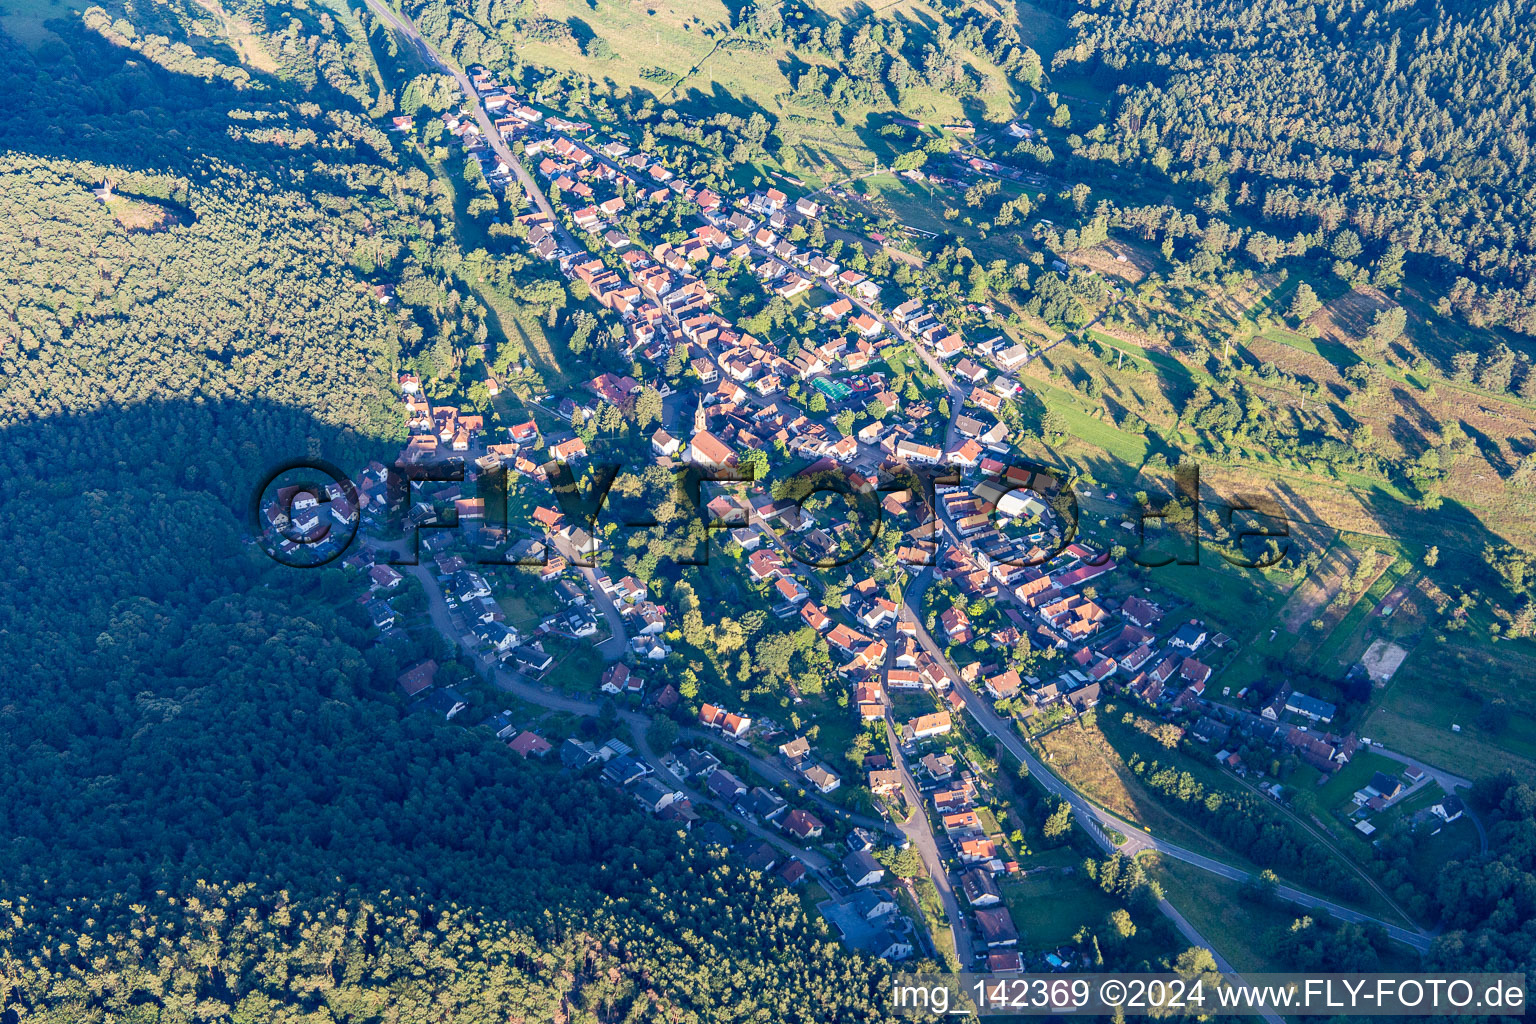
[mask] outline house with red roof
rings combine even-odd
[[[532,757],[542,757],[549,753],[552,748],[551,744],[543,738],[529,731],[525,731],[508,741],[508,747],[526,759]]]
[[[428,659],[400,673],[397,677],[397,682],[408,697],[414,697],[434,684],[438,665],[434,660]]]
[[[781,827],[799,840],[804,841],[820,838],[824,830],[824,824],[813,813],[797,808],[788,813],[781,821]]]

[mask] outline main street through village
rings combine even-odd
[[[1252,873],[1152,835],[1091,802],[1046,768],[1007,720],[979,693],[966,686],[915,611],[933,574],[926,568],[908,581],[899,614],[914,623],[920,645],[947,667],[975,725],[1010,752],[1048,793],[1070,804],[1077,822],[1105,852],[1134,856],[1151,851],[1237,882],[1249,881]],[[823,811],[860,826],[903,837],[914,845],[941,898],[961,966],[969,966],[973,955],[970,934],[921,801],[915,778],[900,751],[899,737],[888,709],[885,727],[909,804],[915,809],[910,819],[897,825],[847,811],[811,790],[805,794]],[[595,717],[604,711],[600,703],[556,692],[500,665],[480,658],[471,650],[472,635],[457,626],[438,580],[425,566],[401,567],[420,581],[428,596],[432,624],[480,665],[483,674],[501,689],[526,702],[560,713]],[[580,248],[556,216],[546,196],[492,124],[481,103],[473,102],[477,124],[498,157],[510,168],[535,206],[547,216],[563,248],[580,252]],[[1431,933],[1387,922],[1283,884],[1277,894],[1297,905],[1326,912],[1344,921],[1380,925],[1391,938],[1422,952],[1430,947]],[[636,711],[616,710],[617,719],[628,727],[640,756],[652,766],[673,776],[669,784],[698,804],[730,812],[722,803],[688,785],[651,746],[647,736],[651,718]],[[409,19],[390,9],[382,0],[367,0],[369,7],[410,42],[429,64],[451,74],[471,101],[477,95],[466,73],[446,60],[429,45]],[[830,874],[835,865],[823,852],[799,848],[778,832],[734,815],[740,827],[800,860],[832,889],[839,887]],[[627,649],[624,621],[611,598],[603,592],[591,567],[581,573],[612,634],[598,647],[605,660],[619,660]],[[967,395],[946,368],[921,345],[912,346],[947,390],[952,412],[946,428],[946,444],[955,442],[955,424]],[[1165,899],[1159,908],[1190,943],[1210,949],[1220,970],[1235,974],[1231,964]],[[799,780],[782,766],[749,750],[735,749],[754,771],[775,785],[800,785]],[[854,293],[831,286],[898,338],[914,340],[881,310]],[[753,524],[772,544],[784,549],[783,541],[764,523]],[[937,512],[941,544],[950,539],[951,526]],[[696,728],[684,728],[684,738],[717,737]],[[1466,780],[1441,772],[1447,785],[1466,785]],[[1264,1020],[1279,1024],[1280,1017],[1265,1013]]]

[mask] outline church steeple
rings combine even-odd
[[[694,417],[693,432],[694,436],[705,432],[707,428],[707,420],[704,403],[704,395],[702,389],[698,393],[698,399]]]

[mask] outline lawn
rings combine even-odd
[[[545,618],[561,608],[558,601],[548,587],[529,584],[534,578],[534,569],[513,569],[499,570],[511,574],[516,585],[500,589],[497,599],[507,617],[506,624],[525,634],[529,633]]]
[[[913,880],[913,888],[917,895],[917,909],[926,925],[940,959],[954,969],[967,965],[959,965],[950,923],[945,915],[941,898],[933,881],[925,876]],[[903,887],[898,890],[904,910],[910,917],[914,909],[911,898]]]
[[[1178,749],[1169,750],[1134,726],[1122,720],[1126,711],[1141,715],[1141,709],[1130,707],[1128,701],[1125,705],[1105,704],[1095,722],[1104,737],[1122,757],[1133,755],[1139,756],[1144,760],[1178,768],[1182,772],[1187,771],[1208,791],[1219,791],[1230,794],[1241,792],[1242,788],[1231,775],[1222,769],[1212,760],[1191,756]]]
[[[1085,924],[1096,931],[1102,929],[1105,918],[1122,904],[1115,898],[1105,893],[1076,868],[1041,870],[1021,879],[1001,879],[1000,885],[1007,907],[1021,935],[1021,947],[1031,949],[1047,949],[1071,943],[1076,932]]]
[[[1138,754],[1145,761],[1187,772],[1208,791],[1219,791],[1230,795],[1249,792],[1233,778],[1211,763],[1176,750],[1168,750],[1138,730],[1119,721],[1123,710],[1109,711],[1114,705],[1104,706],[1091,729],[1072,725],[1039,740],[1041,748],[1051,754],[1051,763],[1058,773],[1091,799],[1147,829],[1149,833],[1247,869],[1268,866],[1232,851],[1183,818],[1176,807],[1161,800],[1130,770],[1126,759]],[[1360,903],[1374,912],[1386,911],[1375,892],[1367,892]],[[1288,821],[1297,842],[1316,843],[1293,822]],[[1334,854],[1338,868],[1345,871],[1345,864]],[[1300,888],[1316,888],[1291,880]],[[1344,792],[1346,796],[1364,781]]]
[[[1173,564],[1145,570],[1145,579],[1155,590],[1172,596],[1182,603],[1182,608],[1171,608],[1165,599],[1160,601],[1169,612],[1169,621],[1177,621],[1173,616],[1201,618],[1211,629],[1227,633],[1242,646],[1258,642],[1261,633],[1266,637],[1286,592],[1259,571],[1234,567],[1217,553],[1202,551],[1200,565]],[[1157,601],[1161,595],[1153,593],[1152,598]]]
[[[942,213],[947,208],[962,210],[974,217],[978,214],[964,205],[963,191],[925,181],[913,182],[889,172],[864,176],[855,187],[865,198],[864,205],[880,214],[888,214],[904,225],[921,233],[954,236],[961,239],[983,263],[999,257],[1015,262],[1020,256],[1019,235],[1007,229],[998,229],[984,234],[976,225],[967,225],[962,219],[946,220]],[[987,208],[992,209],[1003,201],[1015,199],[1024,190],[1012,183],[1005,183],[1003,189]]]
[[[543,639],[545,650],[556,659],[546,678],[547,682],[564,694],[596,694],[598,680],[605,666],[603,656],[586,640],[572,640],[562,637],[548,636]]]
[[[1060,414],[1070,435],[1083,443],[1103,451],[1116,459],[1127,476],[1135,472],[1146,460],[1147,444],[1144,437],[1122,430],[1111,423],[1073,404],[1053,403],[1052,408]]]
[[[539,316],[508,294],[497,290],[489,280],[464,280],[485,306],[497,365],[507,365],[525,356],[551,390],[563,389],[568,382],[554,346],[546,335]],[[421,166],[446,189],[454,212],[455,235],[464,250],[480,247],[493,249],[484,227],[466,213],[471,189],[453,167],[433,162],[413,147],[408,147]],[[402,46],[395,57],[382,59],[369,43],[374,66],[384,86],[398,97],[409,79],[428,70],[413,48]]]
[[[913,350],[910,342],[881,350],[881,356],[891,372],[893,378],[910,377],[925,391],[942,391],[942,386],[937,377],[930,372],[924,362]]]
[[[859,720],[846,708],[839,707],[832,693],[804,696],[805,703],[794,707],[801,720],[800,733],[815,729],[814,746],[816,752],[834,772],[843,776],[846,783],[853,769],[845,758],[854,738],[862,730]],[[766,705],[763,710],[780,721],[787,719],[782,708]]]
[[[1381,755],[1361,750],[1326,783],[1315,791],[1318,799],[1320,808],[1326,812],[1336,812],[1350,804],[1352,794],[1369,784],[1371,778],[1378,771],[1396,779],[1403,767],[1401,763]]]
[[[1268,327],[1260,333],[1260,337],[1292,348],[1328,362],[1337,370],[1341,371],[1359,360],[1347,346],[1324,339],[1309,338],[1280,327]]]
[[[642,4],[577,0],[550,0],[539,7],[539,15],[570,27],[573,39],[554,42],[519,37],[517,50],[520,60],[590,75],[597,82],[607,81],[665,96],[670,86],[681,80],[709,54],[730,29],[730,9],[715,0],[666,0]],[[607,42],[609,55],[590,43],[596,38]],[[748,67],[746,78],[761,68]],[[785,87],[781,75],[776,86]]]

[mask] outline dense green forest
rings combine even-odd
[[[730,899],[742,913],[740,945],[702,948],[690,926],[713,926],[715,907],[681,907],[686,898],[647,896],[609,921],[589,924],[565,909],[529,929],[514,927],[480,910],[448,905],[430,907],[401,894],[309,905],[285,893],[263,895],[248,889],[198,883],[184,897],[154,896],[134,905],[78,904],[80,924],[65,931],[32,904],[9,905],[0,944],[0,1015],[13,1010],[23,1020],[62,1024],[94,1020],[230,1021],[234,1024],[296,1024],[323,1021],[501,1020],[878,1020],[868,1003],[869,979],[856,973],[836,975],[836,953],[811,937],[775,926],[795,901],[784,892],[771,901],[719,869],[700,868],[697,882]],[[762,986],[767,974],[781,974],[787,949],[796,957],[818,957],[818,983],[844,986],[834,1007],[816,990],[798,984]],[[636,923],[666,914],[667,926]]]
[[[1472,800],[1489,823],[1491,856],[1448,864],[1438,875],[1433,895],[1442,910],[1446,933],[1437,939],[1426,962],[1431,969],[1530,972],[1536,965],[1536,789],[1509,774],[1477,783]]]
[[[361,77],[225,73],[160,40],[122,49],[108,41],[126,29],[64,22],[35,55],[0,34],[0,219],[0,467],[0,534],[8,583],[0,599],[0,1021],[369,1021],[431,1019],[879,1020],[880,962],[846,954],[789,892],[681,839],[597,783],[524,762],[484,733],[405,714],[392,682],[409,651],[373,645],[363,614],[320,574],[279,568],[248,545],[240,515],[252,484],[276,460],[315,451],[350,468],[396,449],[404,432],[393,393],[398,367],[484,325],[460,276],[485,256],[459,252],[441,186],[399,157],[358,106]],[[374,301],[376,280],[402,281],[403,313]],[[341,51],[368,44],[339,34]]]
[[[1058,69],[1084,63],[1118,88],[1111,122],[1079,141],[1086,156],[1153,171],[1195,186],[1206,210],[1229,219],[1254,221],[1288,241],[1295,234],[1351,229],[1366,245],[1338,255],[1341,261],[1369,263],[1395,243],[1422,262],[1439,286],[1435,298],[1474,322],[1536,333],[1536,251],[1530,178],[1536,77],[1536,4],[1526,0],[1469,3],[1344,0],[1319,5],[1308,0],[1134,0],[1084,9],[1074,20],[1077,38],[1052,61]]]

